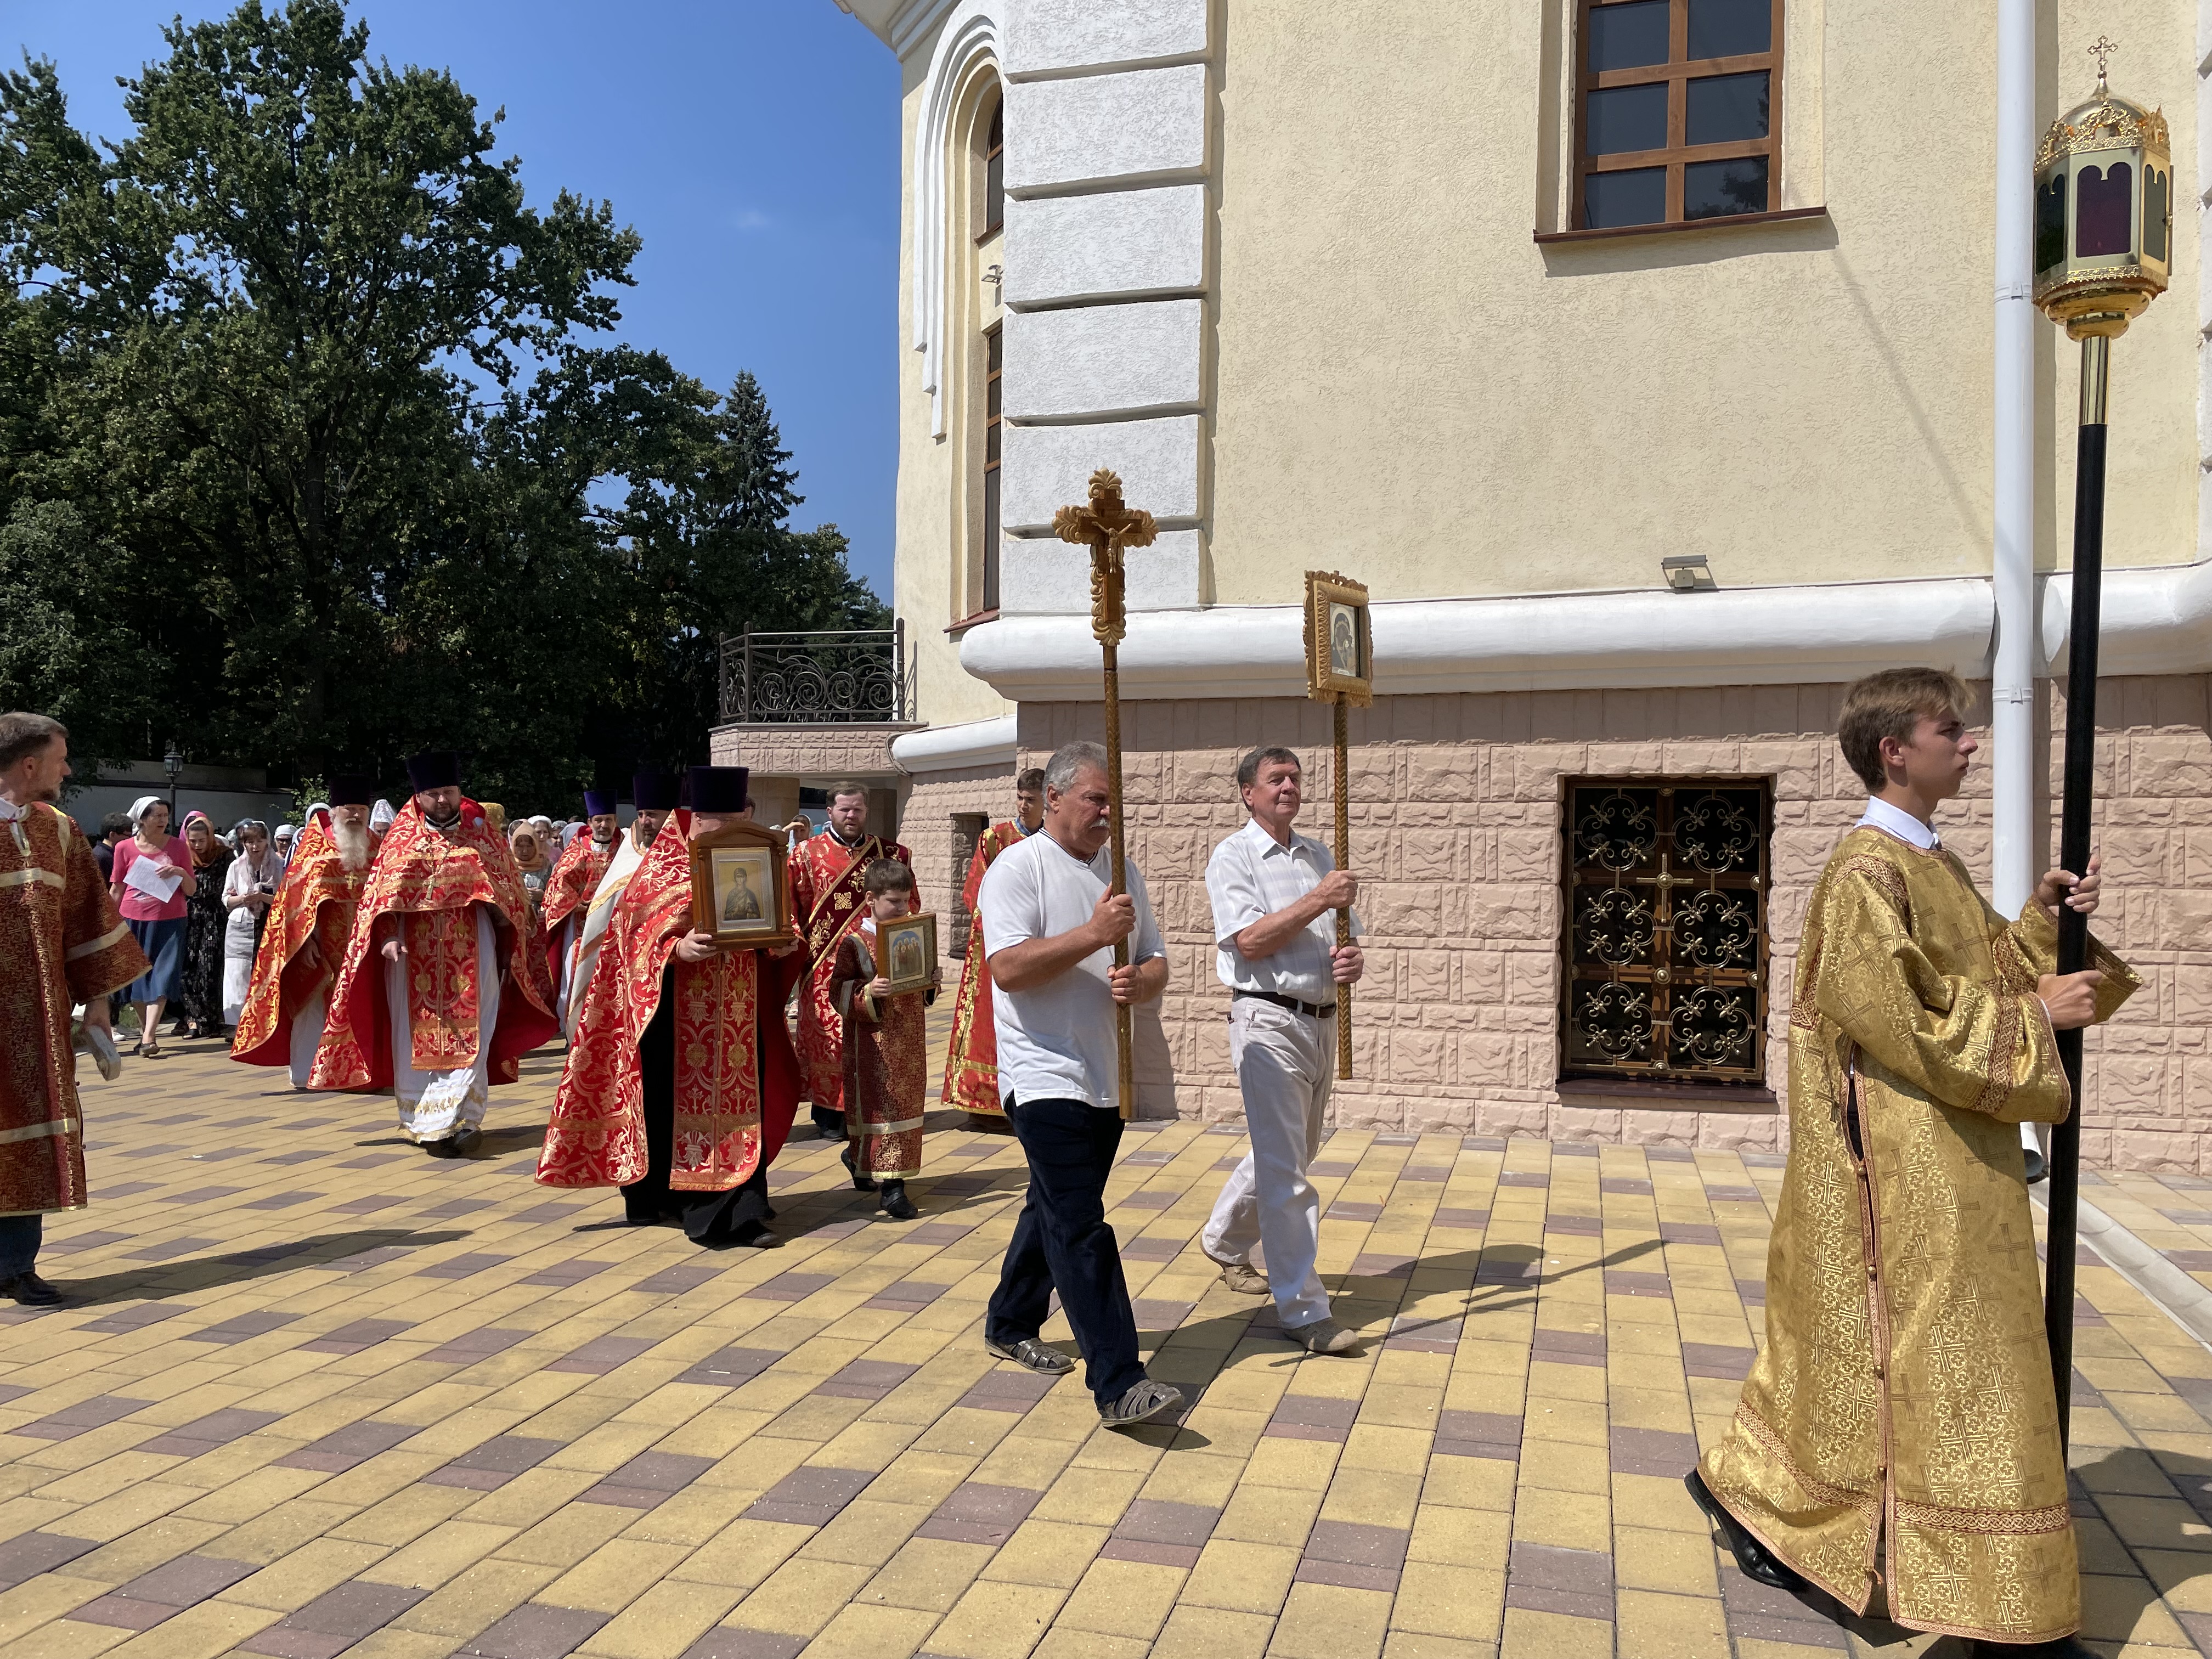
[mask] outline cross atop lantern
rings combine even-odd
[[[2074,338],[2117,337],[2169,283],[2172,175],[2167,123],[2160,112],[2148,110],[2109,90],[2105,59],[2117,47],[2103,38],[2089,50],[2100,61],[2094,95],[2053,123],[2042,142],[2036,159],[2033,302]]]

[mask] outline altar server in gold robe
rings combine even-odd
[[[2078,1655],[2079,1579],[2018,1124],[2061,1121],[2074,1107],[2054,1033],[2109,1018],[2138,981],[2100,945],[2087,972],[2054,974],[2058,905],[2092,913],[2100,896],[2096,860],[2080,876],[2050,871],[2017,920],[1996,914],[1933,826],[1937,808],[1958,793],[1975,750],[1965,688],[1949,673],[1918,668],[1871,675],[1846,692],[1838,734],[1845,757],[1872,793],[1864,817],[1839,842],[1812,896],[1800,944],[1789,1032],[1790,1153],[1767,1261],[1766,1343],[1748,1376],[1731,1429],[1688,1478],[1691,1492],[1753,1578],[1792,1590],[1809,1581],[1859,1613],[1884,1595],[1887,1616],[1911,1628],[1963,1637],[1984,1655]]]
[[[86,1027],[110,1033],[109,995],[147,970],[148,962],[117,909],[82,830],[54,804],[70,770],[65,728],[34,713],[0,713],[0,1295],[29,1306],[52,1306],[65,1298],[34,1271],[46,1212],[82,1208],[88,1202],[82,1114],[76,1082],[71,1010],[82,1003]],[[33,1346],[26,1333],[15,1341],[16,1352],[27,1356]]]

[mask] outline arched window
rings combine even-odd
[[[987,133],[984,226],[980,236],[984,239],[998,232],[1003,225],[1005,198],[1004,179],[1004,102],[1002,98],[994,101]]]
[[[969,128],[968,187],[963,208],[973,273],[966,287],[972,298],[965,325],[969,372],[961,400],[966,460],[964,532],[958,539],[966,549],[965,574],[956,586],[956,620],[987,617],[1000,604],[1001,495],[1000,487],[1003,342],[1000,300],[1005,208],[1005,137],[1003,95],[994,75],[984,78],[975,94]]]

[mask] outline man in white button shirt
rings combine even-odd
[[[1338,987],[1357,982],[1364,968],[1358,945],[1335,945],[1334,910],[1352,903],[1358,884],[1351,872],[1336,870],[1329,850],[1291,827],[1303,801],[1298,757],[1285,748],[1252,750],[1239,765],[1237,781],[1250,820],[1215,849],[1206,872],[1220,979],[1231,988],[1231,1051],[1243,1098],[1251,1148],[1229,1178],[1202,1235],[1202,1247],[1231,1289],[1250,1294],[1272,1292],[1285,1334],[1312,1352],[1339,1355],[1356,1349],[1358,1336],[1335,1323],[1316,1268],[1320,1206],[1306,1170],[1318,1147],[1334,1070]],[[1255,1245],[1264,1252],[1265,1277],[1250,1264]]]
[[[1121,1141],[1115,1006],[1151,1002],[1166,988],[1169,969],[1140,872],[1128,862],[1126,894],[1111,895],[1107,755],[1099,744],[1079,741],[1057,750],[1044,771],[1044,830],[1003,852],[989,866],[978,893],[987,967],[993,981],[1000,1097],[1029,1163],[1030,1182],[985,1320],[986,1348],[994,1354],[1047,1376],[1073,1370],[1067,1357],[1038,1340],[1054,1290],[1087,1363],[1086,1380],[1107,1426],[1129,1427],[1179,1407],[1180,1392],[1146,1376],[1115,1234],[1104,1218],[1103,1190]],[[1112,946],[1127,939],[1130,964],[1113,966]]]

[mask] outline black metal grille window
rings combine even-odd
[[[1571,779],[1565,787],[1562,1074],[1668,1081],[1764,1083],[1771,794],[1765,780]]]
[[[720,715],[726,722],[822,725],[908,722],[915,708],[914,669],[904,650],[903,618],[889,629],[745,633],[721,637]]]

